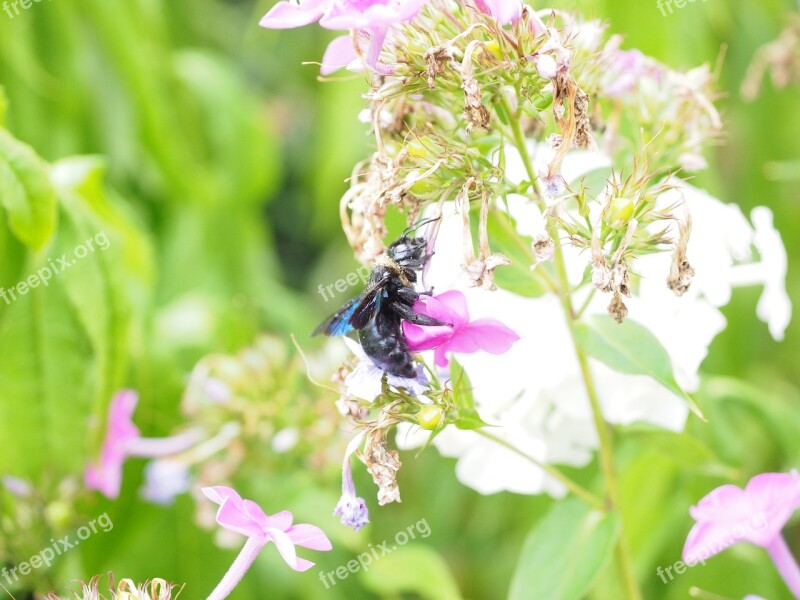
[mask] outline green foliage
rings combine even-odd
[[[0,473],[51,481],[68,474],[79,480],[86,462],[95,455],[111,393],[122,386],[137,387],[143,396],[136,423],[148,434],[165,433],[181,422],[177,407],[190,369],[201,355],[246,346],[261,330],[304,336],[331,306],[309,309],[317,284],[333,280],[323,265],[350,265],[338,221],[338,202],[354,162],[368,154],[371,140],[355,117],[363,106],[361,78],[321,86],[314,67],[299,64],[320,57],[329,38],[310,30],[263,32],[256,23],[272,2],[74,0],[39,3],[12,20],[0,11],[0,128],[0,175],[0,286],[8,291],[103,231],[111,243],[10,302],[0,301]],[[255,493],[274,509],[290,506],[331,533],[336,551],[319,559],[319,569],[330,571],[424,514],[435,533],[424,545],[417,541],[376,562],[369,571],[324,591],[315,570],[305,575],[289,574],[274,551],[261,556],[240,589],[240,598],[355,598],[502,598],[511,584],[511,598],[618,598],[622,596],[609,557],[618,517],[599,518],[580,502],[504,494],[481,496],[457,482],[453,461],[427,451],[417,461],[407,452],[400,475],[404,504],[378,509],[370,494],[372,529],[353,534],[329,516],[336,488],[306,464],[290,465],[304,477],[288,478],[283,471],[250,473]],[[796,367],[800,328],[796,318],[783,345],[774,344],[753,315],[757,291],[739,293],[724,311],[731,325],[712,346],[703,372],[750,378],[751,386],[729,378],[707,377],[697,397],[710,424],[693,419],[683,434],[633,426],[617,432],[622,493],[621,512],[645,599],[685,600],[691,587],[735,599],[753,592],[774,600],[790,597],[769,563],[752,548],[734,548],[664,586],[654,568],[676,562],[691,521],[686,510],[712,487],[732,481],[742,485],[753,473],[797,467],[800,456]],[[675,67],[715,61],[724,43],[729,48],[720,72],[728,137],[709,157],[713,168],[697,179],[716,196],[747,208],[768,202],[790,252],[789,294],[800,294],[796,243],[800,232],[791,162],[799,155],[797,89],[775,90],[770,83],[752,105],[741,100],[737,88],[756,48],[779,33],[789,1],[691,3],[663,17],[654,3],[580,0],[553,4],[606,18],[628,48],[637,47]],[[108,570],[142,580],[156,576],[190,584],[183,596],[203,597],[228,567],[236,551],[216,548],[212,533],[196,528],[194,503],[184,496],[172,509],[143,504],[136,495],[142,464],[128,467],[122,499],[110,505],[93,497],[81,509],[90,518],[109,508],[115,530],[91,539],[54,564],[46,580],[25,579],[12,591],[19,598]],[[605,320],[578,326],[585,349],[615,370],[652,375],[681,397],[664,351],[635,328]],[[493,250],[510,256],[513,265],[496,270],[498,286],[534,298],[545,285],[530,269],[530,240],[510,236],[511,219],[495,213],[489,221]],[[23,560],[47,543],[45,522],[30,527],[17,555],[8,555],[8,539],[0,535],[0,559]],[[452,364],[462,427],[478,426],[468,382]],[[590,488],[597,470],[593,464],[570,474]],[[606,170],[586,176],[592,194],[601,191]],[[786,537],[797,548],[797,527],[789,526]],[[371,490],[365,477],[358,489]]]
[[[700,410],[689,396],[679,385],[675,379],[669,355],[660,342],[649,330],[629,319],[621,324],[614,322],[611,318],[600,315],[592,315],[576,326],[576,341],[580,348],[589,355],[601,361],[611,368],[622,373],[637,375],[646,375],[652,377],[667,389],[688,402],[693,411],[702,419],[704,418]]]
[[[0,204],[5,210],[11,232],[24,244],[35,250],[39,249],[49,240],[55,228],[56,214],[56,205],[55,194],[49,179],[46,165],[33,149],[17,140],[5,130],[0,130]]]
[[[361,572],[361,578],[368,589],[384,596],[388,596],[405,592],[411,592],[426,600],[460,600],[462,597],[444,559],[430,546],[418,543],[399,548],[391,554],[382,558]]]
[[[609,561],[619,533],[619,517],[613,513],[603,513],[593,509],[579,499],[568,499],[554,505],[529,534],[524,543],[511,585],[509,600],[578,600],[584,596],[599,573]]]

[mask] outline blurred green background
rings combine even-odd
[[[112,205],[126,221],[130,268],[141,285],[129,293],[126,355],[118,358],[105,388],[131,384],[143,394],[136,421],[144,431],[166,433],[181,422],[178,406],[187,373],[200,357],[213,351],[236,351],[262,331],[301,338],[336,307],[323,301],[316,289],[351,271],[355,265],[339,226],[338,205],[353,165],[368,154],[370,140],[356,116],[365,105],[363,77],[321,83],[315,66],[300,63],[319,59],[333,33],[313,27],[290,31],[266,31],[256,25],[273,2],[205,0],[48,0],[12,18],[0,11],[0,81],[6,100],[5,127],[50,162],[78,154],[103,157]],[[417,458],[406,452],[400,480],[404,503],[372,510],[373,525],[357,535],[345,531],[329,513],[337,498],[338,474],[334,469],[320,477],[265,472],[253,486],[268,491],[271,507],[294,507],[301,521],[313,521],[332,534],[337,550],[312,557],[324,571],[331,571],[364,549],[425,517],[433,534],[382,560],[371,574],[353,575],[326,591],[315,570],[301,577],[286,569],[275,552],[264,552],[233,598],[455,598],[448,581],[455,580],[463,598],[505,598],[525,534],[551,504],[550,499],[502,494],[484,498],[456,482],[453,462],[430,451]],[[782,31],[793,3],[778,0],[698,1],[663,17],[654,0],[555,2],[556,6],[607,20],[611,31],[625,35],[624,48],[638,48],[676,69],[722,60],[719,105],[728,133],[708,154],[711,169],[697,176],[695,183],[746,211],[759,204],[771,207],[790,256],[789,295],[800,298],[798,191],[800,183],[800,89],[775,90],[767,81],[757,101],[744,103],[738,89],[755,50]],[[760,289],[739,290],[724,313],[736,325],[717,337],[703,371],[710,375],[745,377],[753,386],[746,389],[725,379],[710,377],[701,398],[712,425],[692,425],[693,433],[743,481],[755,472],[800,466],[800,422],[797,385],[800,320],[794,319],[782,344],[775,344],[754,312]],[[733,599],[756,592],[771,600],[789,597],[761,552],[742,545],[664,586],[655,574],[655,566],[675,563],[691,523],[686,508],[724,479],[695,454],[678,463],[670,451],[625,438],[620,450],[628,529],[645,598],[686,598],[690,585]],[[97,502],[86,509],[91,516],[108,510],[116,526],[63,559],[53,584],[63,590],[70,580],[108,571],[141,580],[158,576],[188,585],[182,597],[199,598],[214,586],[234,557],[234,551],[216,548],[211,534],[195,527],[193,502],[184,495],[172,509],[145,505],[136,495],[142,466],[127,469],[122,499],[115,503]],[[613,573],[607,572],[594,597],[613,600]],[[4,241],[0,261],[11,265],[20,251]],[[790,544],[800,556],[800,528],[789,529]],[[8,346],[0,349],[0,360],[21,351]],[[0,270],[0,282],[13,282],[13,272]],[[591,483],[593,468],[574,475]],[[9,319],[9,308],[0,302],[0,319]],[[360,490],[373,486],[358,472]]]

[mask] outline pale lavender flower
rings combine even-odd
[[[345,343],[351,351],[359,360],[358,364],[346,378],[344,383],[348,396],[359,398],[371,402],[382,394],[382,376],[387,375],[387,383],[393,387],[406,389],[412,395],[417,396],[421,394],[427,389],[429,382],[422,366],[418,366],[417,375],[413,378],[401,377],[387,373],[375,364],[364,352],[360,345],[349,338],[344,338]]]
[[[341,518],[341,523],[357,531],[369,522],[369,513],[364,499],[357,496],[350,462],[350,458],[360,444],[364,435],[360,433],[348,444],[343,461],[342,478],[342,495],[333,514]]]

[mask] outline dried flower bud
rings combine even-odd
[[[541,231],[534,239],[532,243],[532,249],[536,259],[537,264],[554,259],[555,243],[546,231]]]
[[[448,65],[453,59],[452,49],[448,47],[437,46],[426,51],[424,57],[427,67],[426,71],[428,84],[431,89],[435,89],[435,80],[437,76],[445,72]]]
[[[688,214],[685,222],[678,222],[679,234],[679,238],[676,244],[672,259],[669,275],[667,279],[667,286],[678,296],[682,296],[689,288],[695,273],[694,269],[688,261],[686,256],[686,252],[692,228],[691,218]]]
[[[379,505],[383,506],[388,503],[401,501],[399,489],[396,479],[396,475],[401,466],[398,453],[394,450],[388,450],[384,430],[376,428],[369,433],[364,451],[364,459],[368,469],[379,489],[377,494]]]

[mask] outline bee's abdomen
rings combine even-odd
[[[416,373],[415,364],[403,334],[400,321],[379,313],[365,328],[359,331],[359,338],[364,351],[376,365],[393,375],[403,377],[414,377]]]

